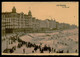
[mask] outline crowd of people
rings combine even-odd
[[[57,49],[46,45],[46,43],[43,47],[42,45],[44,44],[41,43],[38,45],[34,43],[28,42],[26,42],[20,39],[18,33],[16,36],[12,37],[9,38],[10,41],[11,39],[11,43],[8,44],[11,44],[16,41],[18,41],[18,45],[16,46],[11,47],[13,48],[7,48],[2,52],[5,53],[15,53],[13,52],[17,49],[15,48],[20,48],[24,45],[26,45],[26,48],[34,48],[32,51],[32,53],[36,53],[36,52],[38,49],[40,53],[45,53],[43,52],[48,51],[48,53],[64,53],[64,50],[57,50]],[[23,52],[24,54],[26,50],[26,49],[24,47]],[[66,52],[66,53],[70,53],[68,49]],[[77,53],[77,50],[75,50],[75,53]],[[24,35],[24,34],[23,33],[23,35]],[[58,41],[58,43],[59,43],[59,42]],[[67,44],[66,43],[66,45],[67,45]]]

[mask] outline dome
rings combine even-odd
[[[16,10],[15,5],[12,9],[12,13],[16,13]]]

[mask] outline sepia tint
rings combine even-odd
[[[1,40],[2,38],[1,43],[2,43],[1,46],[1,51],[2,55],[78,55],[79,51],[78,44],[79,44],[78,37],[79,32],[78,31],[78,2],[2,2],[2,14],[1,18],[2,16],[1,25],[1,33],[2,35]]]

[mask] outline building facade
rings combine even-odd
[[[28,29],[32,28],[32,18],[31,11],[28,12],[28,15],[23,13],[24,12],[18,13],[16,12],[16,8],[14,7],[13,6],[12,12],[3,12],[2,15],[2,35],[4,35],[6,33],[14,33],[24,31],[26,31],[26,29],[30,30]]]
[[[2,35],[5,35],[11,33],[24,32],[35,32],[36,30],[36,32],[40,31],[44,31],[58,29],[64,29],[73,28],[78,27],[74,25],[70,26],[69,24],[64,23],[60,23],[55,20],[51,20],[53,19],[49,20],[49,19],[43,20],[35,19],[37,18],[33,17],[31,11],[29,10],[28,14],[24,14],[23,12],[19,13],[16,12],[16,8],[14,6],[12,9],[12,12],[2,12],[2,22],[1,20],[2,25],[0,26],[2,26],[1,31]]]

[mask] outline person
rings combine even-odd
[[[34,53],[34,51],[31,52]]]
[[[77,54],[77,49],[75,51]]]
[[[69,50],[67,50],[67,53],[69,53]]]
[[[23,49],[23,53],[25,53],[25,49]]]
[[[52,48],[52,53],[53,51],[53,46]]]

